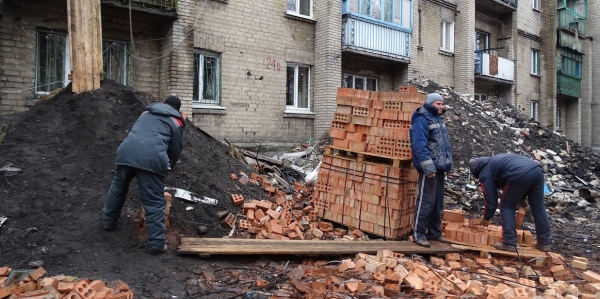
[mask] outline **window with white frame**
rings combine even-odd
[[[533,49],[531,49],[531,74],[536,75],[540,75],[540,59],[539,50]]]
[[[65,33],[41,30],[37,33],[36,74],[35,90],[37,94],[47,94],[55,89],[64,87],[69,83],[68,76],[70,72],[70,65],[68,53],[69,49],[68,39]]]
[[[538,120],[538,111],[539,103],[536,101],[531,101],[530,104],[530,118],[536,121]]]
[[[538,10],[539,12],[540,8],[540,0],[532,0],[533,4],[532,3],[532,7],[534,10]]]
[[[453,52],[454,50],[454,22],[450,22],[442,21],[441,24],[441,50],[449,52]]]
[[[475,94],[474,97],[475,100],[479,102],[483,102],[487,100],[487,95],[483,94]]]
[[[476,30],[475,35],[475,49],[484,53],[489,53],[490,44],[489,39],[490,41],[490,37],[489,33],[478,30]]]
[[[111,41],[103,41],[103,66],[104,78],[111,79],[125,85],[127,84],[128,65],[127,50],[127,43],[123,42]]]
[[[287,11],[288,15],[289,14],[299,15],[305,17],[312,18],[313,2],[312,0],[288,0]]]
[[[348,12],[357,14],[380,21],[394,24],[408,28],[411,28],[412,5],[413,5],[412,0],[343,0],[344,12]]]
[[[555,118],[556,116],[555,123],[555,128],[558,130],[562,129],[561,128],[561,108],[559,104],[557,102],[556,109],[556,113]]]
[[[374,91],[378,91],[378,82],[376,78],[362,76],[350,74],[344,74],[343,78],[342,87],[357,89]]]
[[[286,111],[310,112],[310,69],[308,66],[298,65],[288,65],[287,68],[286,91]]]
[[[196,51],[194,58],[194,74],[193,91],[193,103],[209,105],[220,105],[220,55],[218,54],[206,52]]]

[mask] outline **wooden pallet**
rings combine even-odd
[[[367,162],[379,164],[383,164],[391,166],[395,168],[409,168],[412,164],[410,159],[395,157],[391,157],[367,152],[363,152],[353,151],[348,149],[337,147],[329,145],[325,149],[325,155],[330,155],[351,160],[354,160],[358,162]]]
[[[466,251],[468,250],[473,251],[484,252],[514,257],[531,258],[546,258],[546,253],[537,249],[523,245],[519,245],[520,249],[516,252],[512,252],[499,250],[494,247],[490,245],[476,245],[465,243],[458,242],[454,242],[451,246],[454,248]]]
[[[431,246],[428,248],[419,246],[413,242],[407,241],[339,241],[317,240],[308,241],[304,240],[286,240],[254,239],[234,239],[212,238],[182,238],[177,251],[178,254],[196,254],[206,257],[212,255],[331,255],[354,254],[360,253],[373,254],[380,250],[388,249],[394,252],[407,254],[411,253],[420,254],[443,254],[453,252],[462,252],[460,250],[439,242],[430,242]]]

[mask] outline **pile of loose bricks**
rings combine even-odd
[[[127,285],[117,281],[114,288],[108,288],[102,280],[92,280],[80,279],[70,276],[61,275],[43,278],[46,272],[41,266],[35,270],[14,270],[7,267],[0,267],[0,299],[19,299],[23,298],[30,299],[133,299],[133,294]]]
[[[330,135],[333,139],[333,146],[325,151],[312,200],[318,215],[325,219],[381,236],[391,238],[400,237],[410,232],[413,224],[415,199],[417,195],[417,183],[418,173],[411,165],[412,156],[409,132],[413,112],[424,103],[426,96],[418,92],[416,88],[400,86],[398,92],[376,92],[339,87],[336,100],[337,107],[330,129]]]
[[[363,297],[368,294],[372,297],[413,298],[479,298],[498,299],[543,298],[539,295],[542,291],[544,299],[564,298],[573,299],[579,298],[592,299],[600,295],[600,275],[592,271],[584,271],[587,267],[587,260],[582,258],[573,258],[571,265],[572,269],[563,267],[565,261],[557,255],[541,258],[532,266],[522,265],[517,261],[509,261],[486,258],[473,258],[456,253],[447,253],[444,259],[432,256],[427,260],[417,256],[406,256],[387,250],[381,250],[375,255],[360,253],[353,259],[342,260],[340,264],[318,267],[302,264],[302,278],[290,284],[305,294],[307,298],[330,298],[319,294],[326,294],[330,292],[347,294],[353,297]],[[547,267],[551,267],[552,276],[543,276]],[[576,274],[580,276],[581,280],[574,280]]]
[[[445,238],[460,243],[467,243],[474,246],[489,245],[494,245],[495,243],[502,242],[502,226],[490,225],[486,228],[479,225],[479,219],[466,219],[463,210],[444,210],[443,215],[442,228]],[[517,229],[517,244],[529,246],[533,246],[533,236],[531,232],[526,230]],[[520,208],[517,215],[516,227],[520,229],[525,213],[525,208]]]
[[[242,194],[231,194],[233,205],[242,206],[243,219],[239,219],[234,213],[229,213],[222,218],[221,224],[224,228],[231,229],[237,225],[238,229],[255,235],[256,239],[297,240],[336,239],[349,241],[368,240],[367,236],[357,229],[349,233],[346,229],[334,228],[332,223],[319,221],[313,206],[305,206],[303,194],[307,194],[309,190],[299,182],[294,185],[295,195],[287,199],[285,193],[278,190],[262,177],[256,174],[252,174],[252,180],[262,185],[263,189],[274,197],[274,201],[268,200],[256,200],[246,201]]]

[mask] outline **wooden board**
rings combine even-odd
[[[462,250],[467,250],[483,252],[488,252],[488,253],[505,255],[506,256],[527,258],[546,257],[546,253],[537,249],[530,247],[521,246],[517,252],[512,252],[499,250],[492,246],[488,245],[482,245],[474,246],[469,244],[463,243],[456,243],[450,245],[454,248]]]
[[[324,154],[347,159],[354,160],[361,163],[368,162],[380,164],[384,164],[390,166],[394,168],[406,168],[411,167],[412,159],[398,157],[394,157],[367,152],[363,152],[355,151],[348,149],[329,145],[326,146]],[[337,154],[333,154],[336,149],[338,152]]]
[[[461,250],[450,247],[449,245],[437,242],[430,242],[431,246],[428,248],[419,246],[413,242],[407,241],[332,241],[320,240],[316,241],[296,240],[244,239],[200,238],[183,238],[177,252],[179,254],[198,254],[203,256],[212,255],[262,255],[266,254],[277,255],[331,255],[365,253],[370,254],[374,254],[379,250],[387,249],[397,253],[434,254],[442,254],[452,252],[460,252]]]

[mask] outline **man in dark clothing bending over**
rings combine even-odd
[[[418,172],[418,195],[416,201],[414,220],[414,240],[419,246],[429,247],[428,239],[449,243],[451,242],[442,236],[441,228],[444,194],[445,173],[452,171],[452,151],[447,130],[442,117],[444,110],[444,99],[438,93],[432,93],[427,95],[426,101],[424,105],[415,110],[412,116],[412,121],[410,129],[410,138],[414,165]]]
[[[117,150],[115,175],[107,195],[107,199],[102,216],[102,229],[109,231],[114,229],[118,220],[128,192],[130,183],[135,176],[137,178],[143,207],[144,207],[147,232],[146,250],[152,254],[159,254],[168,250],[165,241],[165,214],[166,200],[164,195],[165,177],[175,166],[181,153],[183,146],[182,138],[184,125],[184,119],[179,111],[181,103],[179,98],[170,95],[163,103],[153,103],[148,106],[135,123],[132,129]]]
[[[500,199],[500,208],[503,242],[494,245],[498,250],[516,251],[517,238],[515,213],[518,209],[519,201],[526,197],[534,219],[537,238],[536,248],[546,252],[550,251],[551,237],[549,222],[544,202],[544,176],[540,164],[530,158],[514,154],[500,154],[495,156],[471,159],[468,165],[473,176],[479,179],[485,199],[485,208],[480,224],[488,227],[490,219],[494,216],[498,203],[498,188],[503,190]]]

